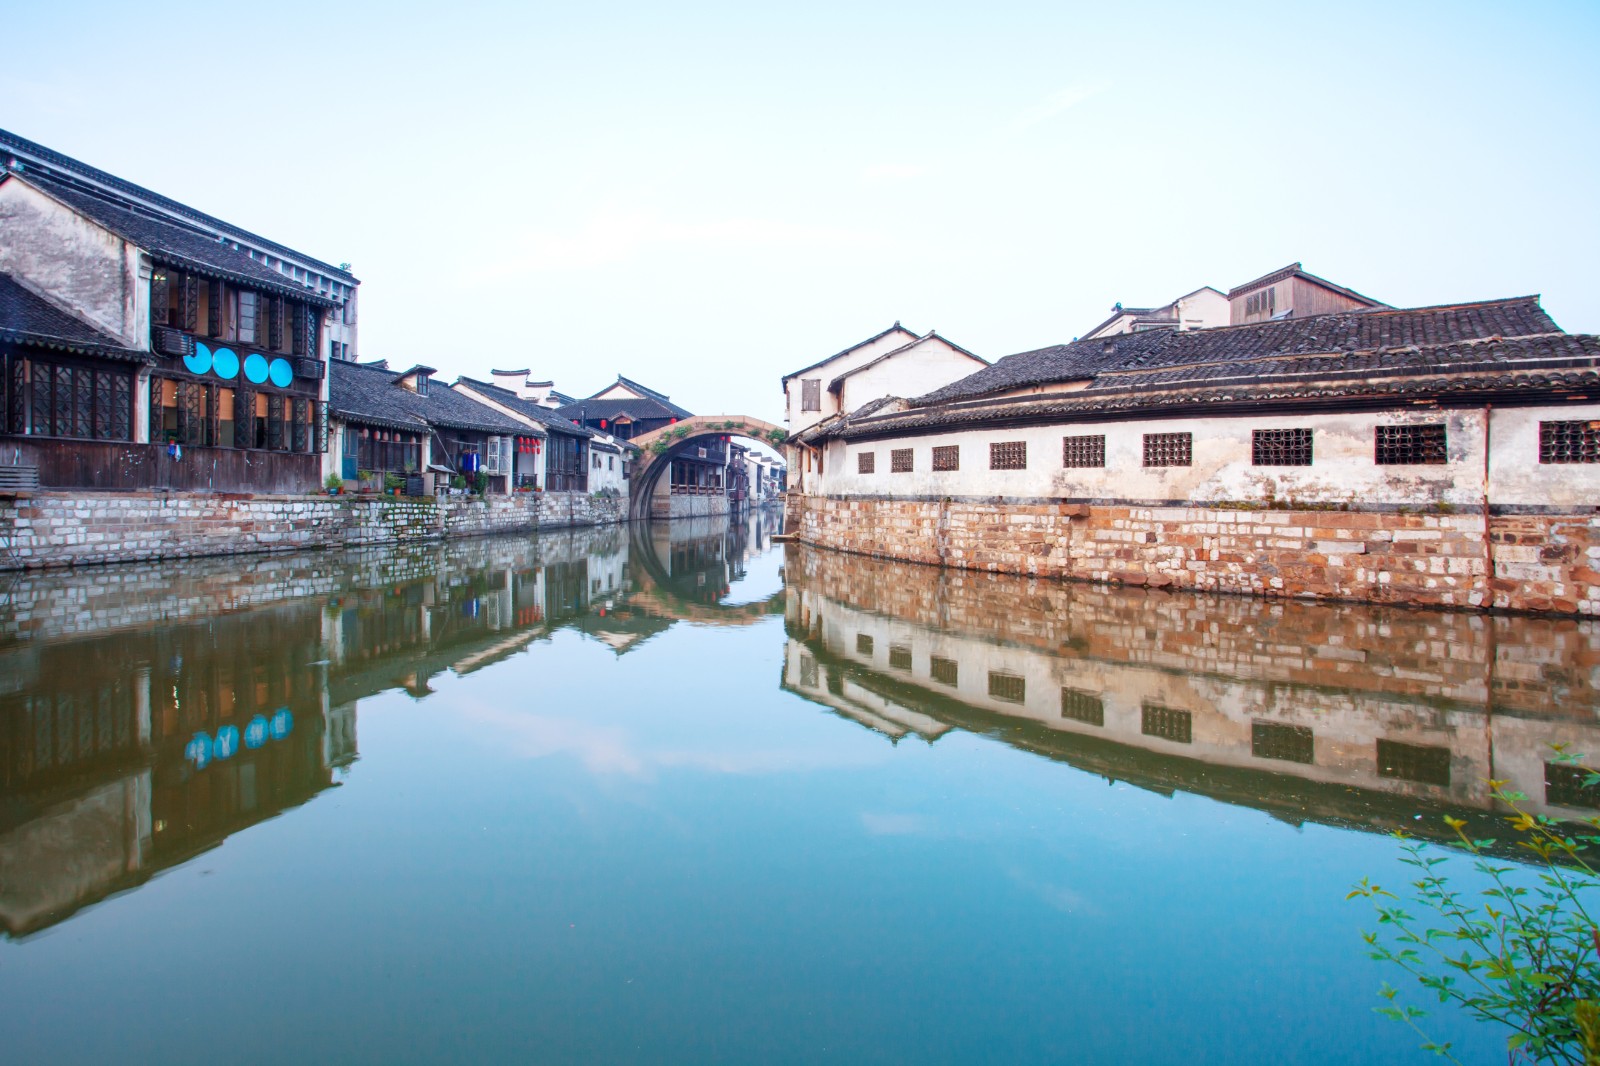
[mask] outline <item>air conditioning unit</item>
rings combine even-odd
[[[294,374],[298,377],[311,380],[319,380],[323,378],[325,373],[325,367],[321,359],[310,357],[293,357],[292,362]]]
[[[195,354],[195,338],[181,331],[169,327],[153,326],[151,330],[151,346],[155,353],[186,358]]]

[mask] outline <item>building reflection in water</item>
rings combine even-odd
[[[1600,790],[1583,786],[1588,771],[1552,761],[1552,744],[1566,743],[1579,752],[1600,752],[1600,624],[1582,621],[1273,602],[1033,581],[1011,576],[949,571],[822,552],[795,545],[788,552],[784,687],[898,741],[911,735],[932,742],[954,728],[979,732],[1113,779],[1164,792],[1183,790],[1268,810],[1286,819],[1432,832],[1442,828],[1438,812],[1494,814],[1486,780],[1506,777],[1531,796],[1533,809],[1563,818],[1591,817],[1600,803]]]
[[[16,938],[54,925],[87,906],[220,844],[231,834],[315,798],[357,759],[357,701],[396,687],[423,698],[440,672],[470,673],[514,655],[561,627],[579,629],[622,654],[671,626],[688,609],[711,609],[702,590],[729,588],[750,552],[768,548],[776,517],[761,512],[733,521],[702,520],[694,527],[581,530],[377,552],[269,556],[249,560],[219,559],[62,573],[10,575],[0,623],[0,929]]]

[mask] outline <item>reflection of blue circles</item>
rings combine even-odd
[[[213,747],[213,753],[217,759],[226,759],[235,754],[238,749],[240,733],[237,727],[229,725],[218,730]]]
[[[213,364],[213,356],[211,350],[204,344],[196,343],[194,353],[183,357],[184,366],[191,372],[197,374],[203,374],[210,370]]]
[[[292,367],[287,360],[280,358],[273,358],[269,365],[269,376],[272,384],[281,388],[287,387],[292,383],[293,377]]]
[[[251,719],[244,731],[244,741],[246,748],[251,749],[259,748],[265,743],[268,733],[268,724],[264,716],[258,714]]]
[[[274,740],[283,740],[292,729],[293,719],[291,712],[286,708],[281,708],[273,716],[269,723],[271,735]]]
[[[211,357],[212,368],[219,377],[228,380],[235,378],[239,369],[239,360],[237,354],[230,349],[222,348],[213,353]]]
[[[185,748],[185,758],[195,765],[196,769],[202,769],[211,761],[212,749],[212,740],[206,732],[198,732],[188,743]]]
[[[259,384],[264,383],[268,376],[268,361],[264,356],[258,353],[251,353],[244,360],[243,368],[246,379],[252,383]]]

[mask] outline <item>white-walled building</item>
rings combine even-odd
[[[1113,306],[1110,317],[1083,335],[1084,340],[1157,329],[1172,330],[1189,330],[1225,326],[1230,323],[1230,305],[1228,296],[1213,287],[1205,286],[1159,307],[1124,307],[1120,302]]]

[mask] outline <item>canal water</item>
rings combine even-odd
[[[1383,971],[1363,953],[1370,908],[1343,898],[1357,878],[1403,881],[1394,828],[1437,836],[1446,813],[1488,824],[1487,776],[1513,777],[1542,812],[1587,815],[1594,797],[1548,755],[1553,741],[1596,751],[1600,630],[1591,623],[1109,590],[921,568],[771,543],[778,514],[569,532],[375,552],[207,560],[0,578],[0,1055],[5,1063],[818,1062],[1365,1063],[1423,1061],[1409,1032],[1372,1014]],[[1503,1035],[1447,1013],[1430,1022],[1467,1062],[1500,1060]]]

